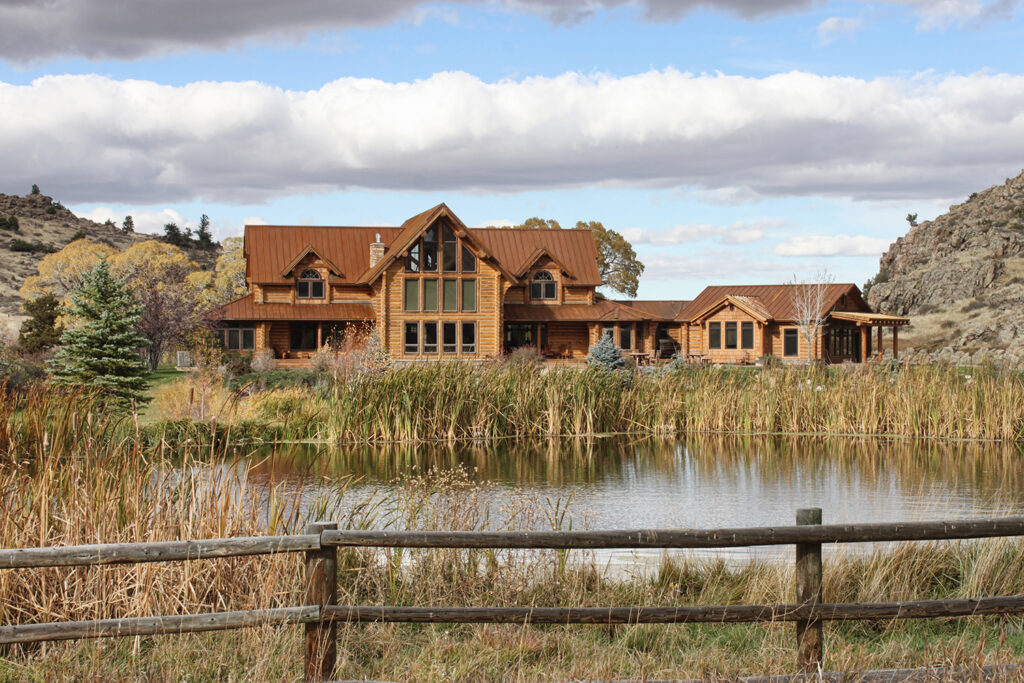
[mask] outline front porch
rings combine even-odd
[[[519,348],[531,348],[550,362],[577,363],[584,361],[590,350],[605,334],[609,334],[625,355],[651,361],[669,359],[679,350],[679,344],[672,335],[672,325],[653,321],[624,322],[562,321],[547,321],[543,322],[509,322],[504,325],[503,342],[503,351],[507,354]]]
[[[864,363],[869,361],[874,356],[877,361],[883,360],[885,347],[883,331],[887,326],[890,330],[892,357],[897,360],[899,353],[899,328],[908,325],[910,321],[905,317],[871,313],[834,311],[830,314],[832,319],[854,324],[832,330],[832,340],[836,339],[835,332],[840,329],[856,330],[856,348],[851,348],[849,353],[845,353],[833,360],[832,352],[834,348],[829,349],[829,360],[836,362],[851,360]]]

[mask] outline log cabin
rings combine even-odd
[[[692,301],[612,301],[597,292],[602,283],[595,242],[589,230],[520,230],[468,227],[443,203],[394,227],[300,226],[247,225],[243,236],[248,294],[211,312],[209,317],[228,351],[251,352],[270,350],[280,367],[305,367],[317,349],[375,329],[387,355],[399,362],[494,358],[528,346],[550,359],[581,362],[601,336],[609,333],[624,352],[645,360],[684,355],[717,363],[747,362],[769,353],[790,359],[790,337],[784,288],[709,287]],[[815,356],[828,360],[864,360],[863,326],[878,325],[882,319],[848,317],[870,313],[855,285],[838,285],[829,328],[843,342],[815,344]],[[860,328],[860,337],[847,331]]]

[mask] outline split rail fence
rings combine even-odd
[[[0,626],[0,645],[86,638],[190,633],[270,625],[303,624],[305,629],[304,677],[311,681],[330,679],[336,666],[336,623],[381,622],[551,624],[649,624],[795,622],[798,669],[807,672],[820,671],[823,658],[822,621],[954,617],[1024,613],[1024,595],[881,603],[825,603],[822,594],[822,544],[838,543],[932,541],[1024,536],[1024,516],[937,522],[821,525],[821,508],[798,509],[795,526],[697,530],[647,530],[556,532],[513,531],[509,532],[373,531],[338,530],[335,523],[318,522],[307,526],[305,534],[298,535],[0,550],[0,569],[11,569],[193,560],[294,552],[305,552],[305,605],[247,611]],[[796,603],[761,605],[561,607],[460,607],[337,605],[337,551],[339,547],[494,549],[703,549],[784,545],[796,545]]]

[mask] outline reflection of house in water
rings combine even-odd
[[[469,228],[443,203],[392,228],[246,225],[244,247],[249,294],[212,312],[229,351],[271,350],[281,367],[304,367],[317,349],[352,332],[375,328],[388,355],[397,360],[479,359],[497,356],[520,347],[532,347],[550,360],[581,361],[602,335],[611,334],[616,344],[642,361],[663,359],[679,353],[716,362],[746,362],[767,354],[795,358],[801,343],[795,338],[787,287],[709,287],[694,301],[611,301],[596,292],[601,283],[596,247],[590,230],[526,230]],[[832,311],[823,343],[816,344],[815,357],[827,360],[862,360],[870,354],[870,329],[905,324],[906,319],[872,315],[855,285],[832,285],[828,311]]]

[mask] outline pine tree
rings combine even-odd
[[[622,356],[621,349],[615,344],[611,333],[605,333],[598,342],[597,344],[590,348],[587,358],[588,364],[597,366],[609,370],[614,370],[621,369],[625,364],[625,358]]]
[[[202,214],[196,235],[199,247],[203,249],[208,249],[213,246],[212,233],[210,229],[210,222],[209,218],[206,214]]]
[[[60,348],[50,364],[52,381],[57,384],[84,386],[99,390],[122,405],[133,399],[141,402],[147,369],[138,352],[140,348],[148,346],[149,341],[137,330],[142,308],[124,281],[113,277],[105,260],[85,274],[81,284],[69,294],[71,305],[61,311],[76,323],[63,332]]]
[[[40,189],[38,185],[39,184],[32,184],[31,189],[31,195],[40,195],[41,193]]]
[[[32,353],[50,348],[59,342],[63,328],[57,325],[56,321],[59,315],[59,301],[51,292],[26,302],[23,307],[25,312],[29,317],[21,326],[19,335],[18,346],[24,352]]]
[[[164,230],[164,241],[170,244],[180,246],[182,242],[182,233],[178,225],[173,222],[165,223]]]
[[[121,229],[123,233],[135,233],[133,217],[131,215],[127,215],[124,219]]]

